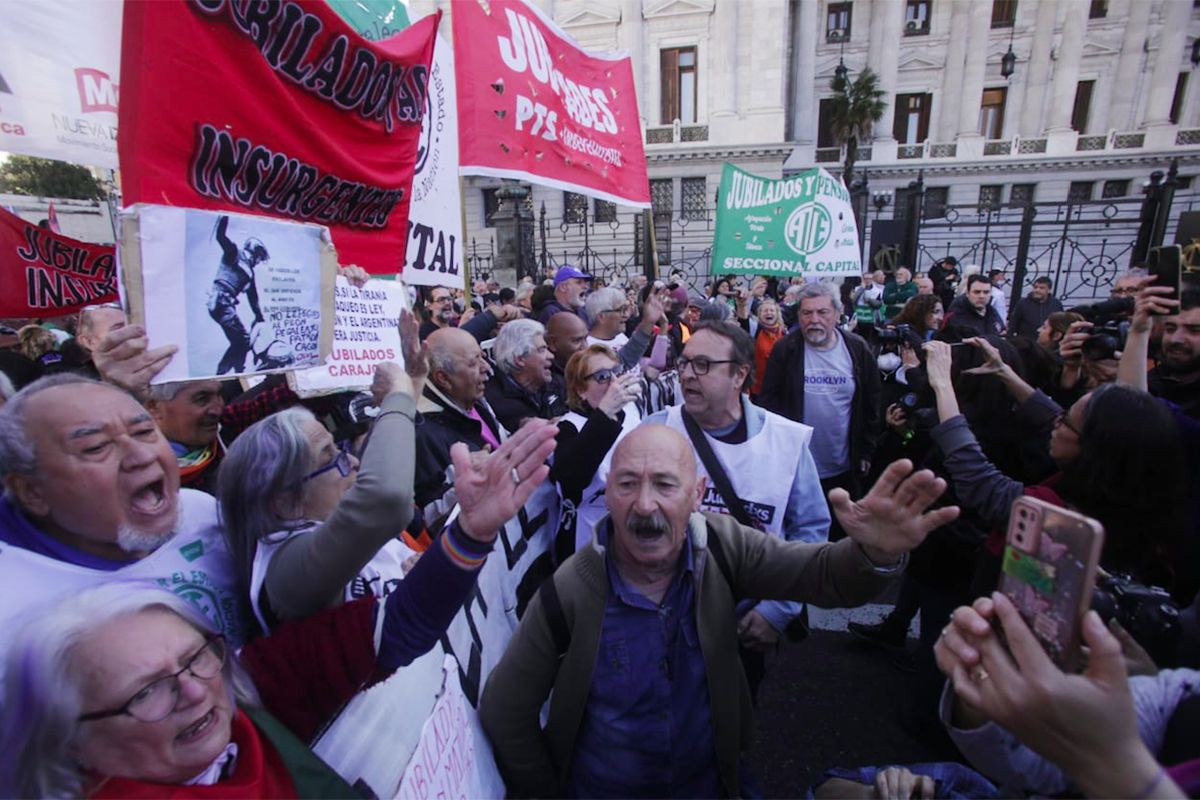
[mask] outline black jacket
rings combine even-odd
[[[1004,321],[994,307],[989,303],[986,308],[985,314],[981,316],[970,303],[967,295],[959,295],[947,309],[947,313],[943,323],[943,329],[953,326],[971,331],[971,335],[978,336],[1003,335],[1005,328]]]
[[[876,360],[865,340],[855,334],[839,331],[845,342],[851,358],[855,375],[855,390],[851,410],[849,450],[853,480],[852,494],[858,494],[858,466],[863,459],[870,459],[882,432],[881,379]],[[801,330],[796,330],[778,342],[768,358],[761,390],[756,401],[759,406],[796,421],[803,422],[804,410],[804,355],[806,343]]]
[[[414,498],[417,505],[426,511],[426,519],[433,519],[446,509],[427,509],[428,505],[440,499],[453,485],[446,471],[451,462],[449,451],[452,445],[463,441],[471,451],[483,450],[486,444],[480,423],[457,409],[431,385],[426,384],[418,409],[415,431],[416,460],[414,482]],[[499,441],[503,433],[496,418],[486,403],[480,401],[475,408]]]
[[[1057,299],[1049,295],[1044,302],[1038,302],[1029,295],[1018,300],[1010,315],[1009,332],[1014,335],[1036,337],[1038,330],[1050,314],[1063,311],[1063,304]]]
[[[516,431],[524,420],[530,418],[552,419],[568,412],[565,387],[553,372],[550,382],[536,392],[528,391],[500,369],[496,369],[486,387],[485,396],[496,417],[507,430]]]

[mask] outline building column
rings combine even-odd
[[[878,74],[882,75],[882,61],[884,57],[883,37],[885,25],[884,20],[887,0],[872,0],[872,3],[862,3],[863,17],[862,24],[868,35],[867,66]],[[852,29],[859,29],[858,21],[852,21]],[[859,4],[855,4],[856,10]]]
[[[886,104],[883,114],[873,129],[875,139],[885,142],[894,141],[893,133],[895,113],[895,93],[898,74],[898,62],[905,5],[903,0],[877,0],[873,12],[873,23],[882,25],[881,54],[879,69],[879,87],[884,93],[883,99]]]
[[[793,87],[793,134],[796,141],[802,144],[815,144],[818,113],[817,101],[816,72],[815,68],[818,28],[818,0],[796,0],[795,5],[798,9],[798,25],[796,41],[797,65]]]
[[[1127,13],[1118,60],[1113,75],[1113,88],[1110,95],[1111,101],[1108,107],[1100,106],[1092,110],[1099,115],[1096,131],[1106,131],[1110,129],[1127,130],[1135,127],[1135,101],[1142,72],[1141,65],[1147,33],[1151,3],[1140,0],[1128,0],[1126,7]]]
[[[1084,36],[1087,24],[1088,0],[1061,0],[1065,8],[1065,16],[1062,29],[1062,38],[1055,65],[1047,127],[1047,132],[1069,130],[1076,96]]]
[[[645,66],[644,44],[643,39],[644,23],[641,10],[641,0],[622,0],[620,8],[620,19],[617,32],[619,47],[630,54],[635,89],[640,99],[649,97],[648,75]],[[645,102],[639,103],[643,126],[657,124],[657,114],[647,107]]]
[[[979,137],[979,117],[986,66],[988,35],[990,28],[992,4],[983,2],[971,2],[969,10],[969,19],[967,35],[967,43],[963,73],[961,95],[958,99],[959,111],[957,135],[961,137]]]
[[[1050,58],[1057,15],[1058,5],[1054,0],[1043,0],[1038,5],[1030,56],[1025,71],[1025,94],[1022,104],[1019,128],[1020,136],[1028,138],[1036,137],[1042,133],[1042,118],[1045,101],[1046,89],[1050,76]]]
[[[708,60],[713,89],[713,117],[736,116],[738,105],[738,65],[739,11],[736,3],[716,2],[713,14],[711,56]]]
[[[962,101],[962,76],[967,44],[966,40],[971,9],[969,3],[952,3],[950,32],[947,49],[947,59],[942,71],[942,82],[941,95],[938,100],[939,112],[937,126],[931,126],[931,138],[935,141],[948,142],[954,140],[958,127],[959,107]]]
[[[1180,68],[1192,6],[1191,0],[1164,0],[1161,12],[1162,28],[1152,74],[1151,83],[1142,124],[1146,127],[1170,125],[1169,115]]]

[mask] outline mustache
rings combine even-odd
[[[670,534],[670,523],[662,512],[656,511],[647,515],[631,511],[626,518],[626,528],[639,537],[650,537]]]

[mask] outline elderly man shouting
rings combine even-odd
[[[241,640],[239,598],[234,569],[218,524],[215,501],[208,494],[180,488],[179,468],[171,446],[144,407],[120,389],[68,373],[36,380],[0,408],[0,462],[6,493],[0,504],[0,584],[6,588],[0,604],[0,640],[8,641],[10,629],[30,608],[56,597],[113,579],[146,581],[175,592],[196,604],[217,629],[236,642]]]
[[[835,544],[785,542],[742,526],[728,516],[696,513],[705,489],[686,437],[663,425],[642,425],[625,438],[614,453],[605,499],[609,513],[598,525],[595,540],[564,563],[533,600],[484,691],[479,711],[510,793],[516,796],[740,797],[739,760],[751,741],[752,715],[749,692],[738,657],[733,614],[737,598],[748,595],[808,601],[831,607],[861,604],[879,592],[930,530],[957,517],[957,507],[921,513],[945,488],[945,482],[903,460],[888,467],[868,496],[854,504],[843,489],[834,492],[834,507],[849,538]],[[552,690],[547,727],[540,728],[539,711]]]

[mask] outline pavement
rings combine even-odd
[[[786,645],[768,661],[768,674],[760,689],[755,740],[749,762],[765,797],[801,797],[827,768],[961,760],[936,718],[936,704],[942,681],[928,650],[922,651],[912,637],[905,652],[898,654],[859,640],[845,631],[847,621],[877,622],[891,606],[874,604],[851,610],[829,611],[810,608],[811,635],[804,642]],[[909,635],[916,636],[915,622]]]

